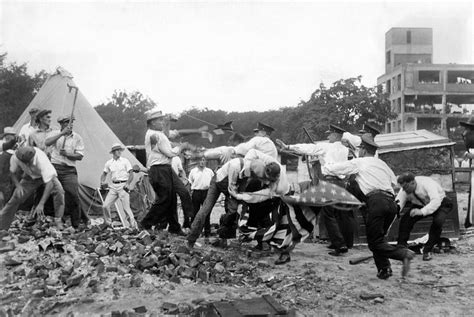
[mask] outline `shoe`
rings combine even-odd
[[[218,239],[211,244],[212,246],[222,248],[226,248],[227,246],[227,239],[220,238]]]
[[[405,278],[407,275],[410,269],[410,265],[412,260],[414,257],[414,252],[410,250],[407,250],[407,252],[403,260],[402,273],[402,278]]]
[[[342,247],[338,249],[335,249],[335,250],[328,253],[329,255],[336,256],[341,256],[343,254],[348,252],[348,248],[346,247]]]
[[[291,258],[289,253],[281,253],[279,257],[274,263],[276,265],[281,265],[290,262]]]
[[[174,234],[180,236],[187,236],[185,232],[182,232],[184,231],[180,229],[179,231],[169,231],[169,233]]]
[[[422,260],[424,261],[428,261],[432,260],[432,256],[431,252],[426,252],[428,253],[423,253],[423,257]]]
[[[64,229],[62,219],[60,218],[54,218],[54,223],[58,230],[62,230]]]
[[[392,269],[389,266],[388,268],[380,269],[377,274],[377,277],[380,279],[387,279],[391,276],[393,275]]]

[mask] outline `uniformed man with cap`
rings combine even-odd
[[[233,148],[230,148],[228,152],[224,154],[221,158],[222,161],[228,161],[233,155],[244,157],[250,149],[255,149],[268,155],[276,159],[278,156],[278,152],[276,146],[270,138],[270,134],[275,130],[270,126],[261,122],[258,122],[257,126],[254,130],[254,137],[248,141],[240,144]]]
[[[0,209],[4,207],[5,202],[9,200],[13,191],[13,184],[10,175],[10,160],[13,154],[14,154],[14,150],[17,146],[18,137],[17,136],[14,129],[11,127],[5,127],[3,135],[1,136],[0,147],[0,205]]]
[[[58,174],[58,178],[61,183],[66,194],[65,202],[67,206],[66,213],[70,214],[72,226],[77,229],[81,221],[87,226],[89,222],[88,214],[82,210],[80,202],[78,176],[76,166],[77,162],[83,160],[85,148],[82,137],[76,132],[72,130],[75,118],[68,116],[61,116],[56,120],[60,125],[60,130],[53,130],[45,141],[45,146],[51,148],[51,161]]]
[[[177,156],[181,150],[180,147],[172,148],[168,138],[169,128],[169,117],[158,110],[154,110],[147,114],[147,123],[148,129],[145,136],[145,147],[147,154],[147,167],[149,170],[149,179],[154,190],[157,198],[144,218],[141,224],[145,229],[149,229],[153,226],[159,227],[168,224],[168,232],[175,233],[181,235],[185,235],[178,221],[176,211],[177,200],[176,193],[180,194],[183,211],[186,214],[193,214],[193,208],[191,198],[187,190],[172,169],[171,164],[171,158]]]
[[[30,122],[22,126],[18,134],[20,138],[21,145],[27,145],[29,138],[30,134],[31,134],[36,131],[37,127],[36,118],[36,116],[40,110],[40,109],[36,107],[32,107],[29,111],[30,118]]]
[[[329,165],[326,169],[329,174],[334,175],[356,175],[355,180],[359,186],[364,197],[357,197],[366,203],[368,211],[366,222],[366,231],[368,246],[373,253],[374,258],[377,269],[377,277],[381,279],[386,279],[393,275],[389,258],[403,261],[402,276],[406,276],[410,267],[410,261],[413,259],[414,253],[405,247],[399,247],[389,244],[386,239],[386,235],[389,228],[398,211],[393,188],[397,181],[393,172],[387,164],[374,156],[378,146],[373,139],[372,134],[364,134],[361,138],[360,153],[359,157],[355,159]]]
[[[465,145],[466,151],[464,155],[464,159],[469,159],[472,168],[472,159],[474,159],[474,116],[471,116],[468,121],[462,121],[458,124],[465,128],[464,129],[462,136]],[[474,179],[474,175],[471,171],[471,181],[470,185],[468,210],[464,224],[466,228],[471,227],[474,223],[474,185],[473,187]]]
[[[62,219],[64,212],[64,191],[61,184],[58,179],[56,171],[44,152],[37,148],[27,146],[19,148],[11,158],[10,165],[11,178],[15,186],[15,189],[11,198],[0,212],[0,230],[8,230],[20,205],[33,195],[40,186],[44,184],[45,188],[39,201],[34,210],[34,214],[41,217],[44,216],[44,205],[49,196],[53,195],[55,214],[54,220],[57,227],[61,229],[63,227],[62,223]],[[21,180],[18,179],[17,172],[24,172]]]
[[[111,208],[117,200],[121,201],[124,210],[128,216],[128,220],[124,218],[123,223],[124,227],[138,228],[137,224],[130,206],[130,200],[128,191],[133,180],[133,170],[129,160],[121,156],[122,153],[125,148],[119,143],[115,143],[111,149],[110,154],[112,154],[112,158],[106,162],[101,178],[101,187],[107,187],[109,190],[105,199],[103,209],[104,207],[104,220],[106,224],[111,224]],[[106,178],[110,173],[110,180],[109,184],[106,184]]]
[[[330,124],[328,134],[329,143],[325,142],[319,142],[312,144],[303,144],[287,145],[280,140],[276,141],[279,146],[303,155],[316,156],[321,166],[321,171],[322,179],[342,187],[345,187],[343,175],[333,175],[328,172],[328,166],[333,164],[347,161],[349,152],[348,148],[341,143],[342,136],[345,130],[333,124]],[[352,211],[342,210],[338,210],[331,206],[326,206],[322,208],[322,217],[331,243],[329,247],[335,250],[328,253],[331,255],[337,256],[348,251],[348,248],[353,247],[353,240],[355,221],[354,216]]]

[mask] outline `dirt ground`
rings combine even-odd
[[[473,316],[474,307],[474,231],[464,230],[459,240],[453,242],[457,249],[449,253],[436,254],[431,262],[423,262],[419,254],[413,261],[408,278],[400,279],[401,264],[392,260],[393,276],[387,280],[377,279],[373,259],[357,265],[349,265],[349,259],[370,254],[366,246],[358,246],[339,258],[328,255],[327,245],[321,242],[302,243],[297,246],[293,253],[291,262],[282,266],[272,264],[278,255],[271,253],[249,252],[253,244],[232,243],[227,250],[213,248],[201,238],[196,252],[204,252],[220,259],[225,267],[239,266],[245,270],[231,270],[226,279],[219,282],[205,282],[182,278],[177,282],[162,278],[150,271],[136,272],[105,271],[100,277],[98,285],[92,288],[84,281],[73,287],[59,287],[52,297],[34,290],[39,281],[16,277],[22,269],[27,271],[38,255],[34,239],[21,244],[15,239],[4,238],[4,242],[14,242],[15,250],[0,254],[0,284],[3,288],[0,292],[0,316],[11,314],[34,315],[93,316],[99,315],[132,316],[135,307],[144,306],[147,312],[141,315],[164,316],[163,304],[168,303],[195,308],[201,303],[209,301],[253,298],[264,294],[270,294],[283,306],[297,311],[296,316],[374,316]],[[460,222],[464,222],[467,194],[459,193],[458,198]],[[24,263],[13,268],[5,266],[5,259],[16,256]],[[73,261],[74,270],[81,271],[81,262],[76,259],[73,250],[69,255]],[[140,286],[130,287],[130,279],[140,275]],[[184,238],[172,237],[170,243],[178,245],[184,243]],[[59,256],[51,251],[47,252],[53,258]],[[50,280],[54,270],[45,274]],[[102,259],[106,263],[111,257],[107,256]],[[232,284],[233,278],[238,278],[238,282]]]

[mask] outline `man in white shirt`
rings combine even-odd
[[[17,145],[18,138],[13,128],[11,127],[5,127],[2,137],[0,149],[0,209],[4,206],[5,202],[9,200],[12,194],[13,190],[13,184],[10,175],[10,159],[14,153],[14,149]]]
[[[328,166],[327,171],[332,175],[354,175],[363,197],[357,197],[366,203],[368,211],[366,222],[366,231],[368,246],[373,253],[374,260],[377,268],[377,277],[381,279],[386,279],[393,275],[389,258],[403,261],[402,277],[407,276],[410,266],[410,262],[413,258],[413,252],[404,247],[399,247],[389,244],[386,239],[386,235],[391,225],[397,214],[397,207],[394,194],[393,187],[396,183],[396,178],[393,172],[387,164],[374,156],[378,146],[374,141],[370,134],[364,134],[361,138],[360,153],[359,157],[345,162],[335,163]]]
[[[181,186],[184,190],[182,194],[187,190],[174,172],[171,166],[171,159],[179,154],[181,147],[172,148],[169,140],[167,136],[169,129],[168,118],[160,111],[153,111],[147,114],[147,123],[148,129],[145,136],[145,147],[147,154],[147,167],[149,170],[149,179],[157,197],[150,209],[143,219],[141,223],[144,229],[150,229],[154,226],[161,227],[168,225],[168,232],[181,235],[185,235],[177,219],[175,211],[177,206],[176,187]],[[188,214],[192,213],[192,204],[189,192],[184,200],[180,195],[184,213]],[[189,212],[185,209],[190,208]]]
[[[36,131],[37,127],[36,118],[37,113],[41,110],[40,109],[35,107],[32,107],[29,111],[30,118],[30,122],[22,126],[18,134],[20,138],[20,144],[21,146],[29,144],[28,143],[29,137],[32,133]]]
[[[41,217],[44,216],[44,205],[50,194],[52,194],[54,203],[55,213],[55,223],[58,228],[62,229],[62,219],[64,212],[64,191],[57,177],[56,171],[44,152],[37,148],[25,146],[18,149],[15,154],[11,157],[10,166],[11,177],[15,187],[12,197],[0,212],[0,230],[8,230],[20,205],[30,197],[42,184],[46,184],[41,198],[34,210],[34,214]],[[20,181],[17,174],[20,170],[24,173]]]
[[[303,155],[312,156],[316,156],[321,166],[321,171],[322,179],[341,187],[345,187],[343,175],[333,175],[329,172],[328,167],[336,163],[347,162],[349,152],[348,148],[341,143],[341,139],[345,130],[335,125],[330,124],[328,137],[329,143],[325,142],[319,142],[311,144],[303,144],[287,145],[280,140],[276,141],[279,146]],[[321,215],[328,233],[330,244],[329,248],[334,249],[334,251],[329,252],[330,255],[337,256],[347,252],[353,245],[353,241],[355,221],[354,215],[352,211],[342,210],[338,210],[329,205],[322,208]]]
[[[210,214],[221,193],[225,195],[226,199],[225,207],[226,213],[221,222],[219,233],[223,245],[225,245],[226,239],[233,237],[237,228],[236,222],[238,217],[237,207],[243,201],[250,203],[258,203],[279,195],[283,195],[288,192],[289,186],[284,172],[280,174],[281,168],[278,162],[271,157],[255,150],[251,150],[245,158],[234,158],[217,170],[216,174],[211,181],[209,190],[203,205],[197,214],[192,224],[190,233],[187,238],[188,242],[188,247],[192,248],[203,228],[207,215]],[[246,193],[244,192],[249,180],[258,179],[268,187],[253,193]]]
[[[28,144],[30,146],[36,147],[46,153],[49,158],[51,154],[51,146],[47,146],[45,143],[47,138],[52,136],[51,121],[51,110],[40,110],[36,115],[35,120],[37,125],[37,129],[29,135]]]
[[[414,174],[408,172],[399,176],[397,181],[402,188],[398,194],[396,200],[399,204],[402,216],[400,222],[398,240],[398,245],[407,246],[411,231],[416,222],[427,217],[434,217],[429,232],[429,237],[423,249],[423,260],[428,261],[432,259],[431,253],[433,248],[440,240],[443,225],[447,216],[453,210],[453,203],[446,195],[440,184],[430,177],[424,176],[414,176]]]
[[[45,141],[45,147],[51,147],[51,161],[58,174],[58,178],[65,190],[66,206],[67,204],[66,213],[70,213],[72,226],[76,229],[79,228],[81,219],[86,227],[90,221],[85,211],[82,210],[79,197],[79,186],[76,166],[76,162],[83,159],[85,149],[82,137],[77,133],[72,131],[73,125],[69,116],[60,116],[57,120],[61,127],[61,130],[53,130]],[[72,121],[76,120],[72,117]]]
[[[278,156],[278,152],[276,146],[270,138],[270,135],[275,129],[268,125],[261,122],[258,122],[257,128],[254,129],[254,137],[248,141],[244,143],[238,145],[233,148],[228,149],[228,152],[225,153],[222,158],[222,161],[228,161],[230,157],[234,155],[241,156],[245,156],[250,149],[255,149],[276,159]]]
[[[124,227],[138,228],[137,224],[130,206],[129,190],[131,182],[133,181],[133,170],[129,160],[121,156],[124,149],[121,144],[118,143],[113,145],[110,152],[113,157],[105,163],[105,167],[101,176],[101,188],[108,187],[109,191],[105,199],[103,209],[104,207],[104,220],[106,224],[111,225],[111,207],[119,199],[128,217],[128,220],[124,219],[123,223]],[[110,173],[110,180],[109,184],[106,184],[106,178]]]
[[[214,173],[211,169],[206,166],[207,162],[206,158],[203,156],[199,162],[198,166],[194,167],[190,172],[188,178],[191,185],[191,196],[193,204],[194,209],[194,213],[192,218],[191,223],[193,222],[194,218],[203,204],[207,195]],[[210,220],[211,212],[205,219],[204,229],[204,233],[205,237],[209,237],[211,232]]]

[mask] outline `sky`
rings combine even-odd
[[[393,27],[433,27],[433,62],[441,63],[473,64],[474,53],[473,32],[473,1],[352,1],[348,2],[242,1],[179,1],[175,2],[89,1],[32,1],[26,2],[0,0],[0,52],[8,52],[8,62],[27,63],[32,73],[43,69],[53,73],[57,66],[62,66],[74,75],[74,80],[89,101],[94,106],[107,101],[115,90],[139,91],[153,99],[165,113],[177,113],[192,107],[231,111],[261,111],[296,105],[302,100],[307,100],[322,81],[327,85],[339,79],[362,75],[364,85],[375,86],[377,77],[384,73],[384,33]]]

